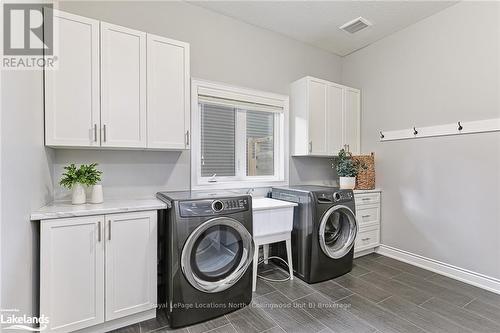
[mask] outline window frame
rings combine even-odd
[[[191,86],[191,127],[192,131],[191,154],[191,189],[198,190],[266,187],[287,185],[289,168],[288,163],[289,149],[288,145],[289,137],[288,133],[289,101],[288,96],[266,92],[198,79],[193,79]],[[274,116],[274,176],[246,176],[247,169],[246,142],[246,117],[242,117],[243,109],[236,109],[235,154],[235,177],[216,177],[216,182],[209,182],[210,177],[201,177],[201,108],[199,104],[199,95],[200,89],[204,91],[214,91],[214,97],[233,99],[237,95],[241,101],[259,103],[267,100],[272,101],[273,105],[278,105],[282,108],[282,112],[276,112]],[[243,142],[244,145],[238,144]]]

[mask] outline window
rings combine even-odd
[[[285,182],[287,169],[285,163],[286,150],[285,129],[285,124],[287,113],[288,97],[259,92],[201,81],[193,81],[193,140],[192,151],[193,173],[192,177],[193,187],[235,187],[266,186],[265,182]]]

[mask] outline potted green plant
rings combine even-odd
[[[97,170],[97,163],[93,163],[88,165],[83,165],[80,167],[85,183],[90,189],[90,203],[97,204],[103,202],[103,194],[102,185],[98,184],[101,180],[102,171]]]
[[[72,204],[84,204],[86,201],[86,197],[82,174],[79,167],[78,169],[75,164],[71,164],[64,167],[65,172],[64,172],[60,181],[60,185],[68,189],[72,190]]]
[[[356,182],[356,177],[361,169],[365,167],[360,163],[360,162],[352,158],[352,154],[342,148],[339,152],[337,157],[334,161],[333,167],[335,168],[339,177],[339,187],[342,189],[354,189]]]
[[[101,179],[102,172],[96,169],[97,164],[95,163],[88,165],[81,165],[78,169],[74,163],[64,167],[65,172],[64,172],[60,181],[60,185],[71,190],[72,190],[72,204],[82,204],[86,203],[86,199],[85,186],[90,186],[94,187]],[[98,201],[98,200],[94,200],[94,189],[92,189],[92,198],[91,202]],[[102,202],[102,187],[100,187],[100,202]],[[97,195],[96,199],[99,199]]]

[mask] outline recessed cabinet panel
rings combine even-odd
[[[327,86],[325,83],[312,80],[309,83],[309,101],[308,105],[309,111],[309,152],[313,155],[320,155],[327,154],[327,116],[328,112],[327,107]]]
[[[343,87],[339,85],[330,84],[328,87],[328,124],[327,133],[328,155],[336,155],[343,146],[343,122],[344,118],[343,111]]]
[[[102,88],[101,103],[102,146],[111,147],[117,147],[146,148],[146,33],[106,23],[101,22],[101,80]]]
[[[104,260],[103,217],[92,217],[61,219],[41,222],[40,291],[40,313],[50,318],[48,331],[61,332],[69,332],[104,322]]]
[[[112,214],[106,216],[106,320],[111,320],[154,308],[156,303],[156,238],[156,212],[138,212],[136,213]]]
[[[99,102],[99,21],[50,9],[44,10],[53,12],[54,27],[57,49],[57,68],[45,71],[45,143],[49,146],[99,146],[100,109]]]
[[[345,91],[345,143],[350,151],[354,154],[360,154],[360,93],[358,89],[347,88]]]
[[[186,149],[189,144],[189,126],[190,120],[189,115],[190,111],[189,104],[189,48],[188,44],[157,36],[148,34],[147,39],[147,95],[148,147],[160,149]]]

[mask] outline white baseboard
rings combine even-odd
[[[396,248],[381,244],[376,252],[382,255],[396,259],[434,272],[469,284],[490,291],[500,294],[500,279],[495,278],[482,274],[425,257]]]

